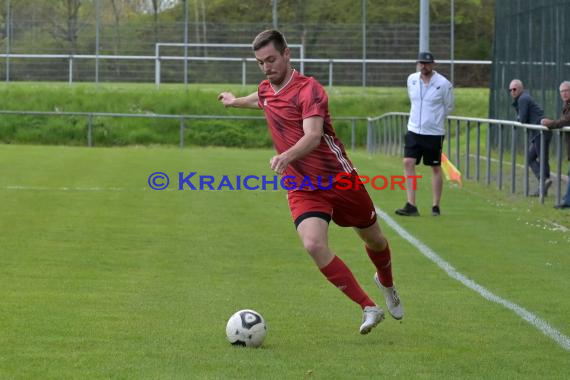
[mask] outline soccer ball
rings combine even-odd
[[[253,310],[245,309],[237,312],[229,318],[226,328],[226,333],[228,341],[233,345],[252,347],[259,347],[263,342],[267,333],[267,327],[264,318],[257,312]]]

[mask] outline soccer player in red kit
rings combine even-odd
[[[322,86],[313,78],[304,76],[291,67],[290,52],[283,34],[275,30],[268,30],[259,34],[252,43],[257,62],[267,79],[261,82],[256,92],[244,97],[236,98],[232,93],[222,92],[217,98],[227,107],[250,108],[263,108],[277,154],[269,162],[271,169],[281,175],[293,178],[297,186],[285,185],[296,188],[288,191],[288,201],[294,223],[304,246],[324,276],[363,310],[363,317],[360,329],[360,334],[367,334],[384,319],[384,313],[361,287],[346,264],[331,251],[328,245],[328,225],[331,219],[337,224],[344,227],[352,227],[365,243],[365,248],[376,269],[374,280],[384,295],[389,312],[396,319],[403,318],[403,308],[393,283],[391,265],[391,254],[388,244],[379,227],[374,206],[364,186],[356,180],[357,174],[333,128],[328,108],[328,97]],[[342,190],[330,185],[339,173],[350,173],[350,178],[355,185],[349,190]],[[305,178],[309,178],[312,185],[299,188]]]

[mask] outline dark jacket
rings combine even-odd
[[[517,113],[517,121],[524,124],[531,124],[540,125],[541,119],[545,118],[544,117],[544,111],[534,100],[527,92],[523,92],[514,101],[512,105],[515,109]],[[540,133],[536,130],[531,130],[530,135],[531,141],[535,139]],[[547,137],[552,133],[546,132]]]
[[[561,117],[558,119],[553,121],[552,125],[547,128],[551,129],[558,129],[563,127],[570,126],[570,100],[564,104]],[[567,157],[570,162],[570,132],[565,133],[566,137]]]

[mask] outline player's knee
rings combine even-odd
[[[304,247],[311,255],[321,253],[327,250],[327,244],[320,239],[310,238],[305,238],[303,241]]]
[[[366,244],[371,250],[376,251],[383,251],[386,247],[388,243],[385,237],[381,234],[380,235],[366,242]]]

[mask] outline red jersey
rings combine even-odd
[[[342,143],[336,136],[331,120],[328,108],[328,97],[322,86],[313,78],[304,76],[294,70],[291,79],[276,93],[267,79],[261,82],[258,88],[259,107],[263,109],[276,151],[279,155],[294,145],[304,136],[303,125],[304,119],[316,116],[322,117],[324,121],[323,127],[324,133],[318,146],[307,155],[289,164],[282,176],[293,176],[297,188],[301,185],[307,176],[315,190],[320,182],[323,187],[334,181],[336,175],[343,172],[350,173],[354,170],[351,162],[348,158]],[[286,186],[296,186],[290,181],[285,181]],[[304,187],[299,190],[314,190],[309,187]]]

